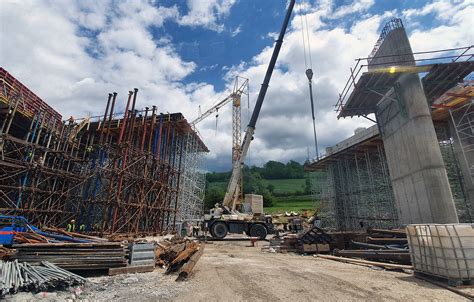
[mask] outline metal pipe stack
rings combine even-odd
[[[0,297],[20,291],[26,291],[47,290],[67,287],[75,285],[84,284],[87,280],[80,276],[58,267],[46,261],[41,262],[41,266],[33,266],[27,263],[18,262],[17,260],[13,261],[0,261]]]

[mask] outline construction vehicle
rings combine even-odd
[[[240,213],[236,209],[236,205],[240,195],[239,185],[242,175],[242,169],[250,144],[253,139],[256,124],[265,96],[271,77],[283,40],[295,2],[295,0],[291,0],[288,7],[280,33],[275,45],[271,59],[266,72],[265,77],[259,92],[255,106],[239,151],[236,155],[237,158],[233,161],[233,167],[231,176],[222,205],[216,204],[215,208],[211,209],[210,213],[204,216],[204,227],[209,230],[211,235],[215,238],[222,239],[229,233],[245,233],[252,237],[258,237],[263,240],[267,235],[275,232],[271,216],[267,215],[257,215]]]

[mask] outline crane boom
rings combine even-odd
[[[200,122],[215,112],[217,112],[220,108],[224,106],[232,100],[237,96],[239,96],[244,93],[246,88],[248,84],[248,79],[246,79],[240,86],[225,98],[202,114],[197,118],[190,123],[192,127],[193,126]]]
[[[256,103],[241,146],[239,159],[234,162],[231,176],[222,206],[229,207],[234,211],[235,210],[236,200],[238,197],[236,193],[239,181],[241,177],[242,166],[243,166],[255,130],[256,122],[258,118],[273,71],[277,59],[282,45],[284,36],[290,19],[295,2],[295,0],[291,0],[288,7],[284,21],[269,64],[266,72],[265,77],[259,92]]]

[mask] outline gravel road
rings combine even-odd
[[[34,295],[27,293],[22,293],[9,298],[10,301],[134,301],[194,301],[293,301],[458,301],[469,301],[464,298],[451,292],[415,278],[411,274],[386,271],[307,256],[262,252],[261,248],[264,242],[258,242],[259,246],[249,247],[249,241],[222,241],[207,244],[203,255],[196,266],[189,281],[175,282],[176,275],[163,275],[164,270],[158,268],[153,272],[149,273],[90,278],[91,283],[83,288],[72,289],[68,292],[60,292]]]
[[[247,247],[248,242],[215,242],[206,246],[205,253],[196,266],[192,282],[194,290],[190,292],[185,292],[176,297],[176,301],[467,301],[469,300],[451,292],[415,278],[410,274],[386,271],[307,256],[261,252],[259,247]]]

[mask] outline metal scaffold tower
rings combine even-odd
[[[184,163],[182,170],[181,190],[179,194],[179,202],[178,223],[182,224],[185,222],[197,222],[202,218],[203,212],[203,204],[205,189],[205,173],[199,169],[201,169],[204,157],[204,152],[200,151],[200,146],[198,141],[194,135],[187,135],[185,139],[184,147],[185,152]]]
[[[367,151],[354,154],[352,158],[346,158],[338,160],[331,168],[333,172],[335,193],[335,205],[334,209],[337,217],[338,228],[342,230],[352,230],[367,226],[382,228],[398,227],[397,212],[395,208],[394,199],[385,158],[382,146],[379,145],[375,150]]]
[[[327,168],[316,171],[308,172],[311,184],[311,194],[313,202],[314,202],[313,207],[321,221],[324,228],[328,228],[335,229],[336,227],[335,211],[334,194],[334,185],[333,180],[332,169]]]
[[[366,227],[385,228],[399,227],[398,214],[396,207],[383,144],[378,134],[377,127],[357,129],[354,136],[343,141],[336,146],[327,148],[327,154],[317,160],[305,163],[305,168],[313,177],[312,188],[316,187],[320,194],[314,197],[319,203],[319,216],[326,227],[342,230],[359,230]]]
[[[472,98],[470,101],[462,106],[455,108],[449,110],[450,114],[454,127],[456,136],[461,148],[463,160],[468,168],[468,175],[466,175],[471,183],[474,183],[474,105],[474,101]]]
[[[115,112],[119,99],[117,93],[109,94],[103,116],[76,120],[72,118],[63,122],[58,114],[5,71],[0,69],[0,124],[2,132],[0,138],[0,207],[5,214],[24,215],[34,224],[41,226],[63,226],[71,219],[75,219],[78,225],[84,224],[86,231],[108,234],[153,234],[175,230],[178,220],[197,211],[189,206],[191,198],[202,198],[203,185],[202,176],[197,173],[200,163],[198,159],[208,150],[198,135],[180,113],[166,114],[158,113],[156,106],[142,110],[136,110],[138,89],[129,92],[124,113]],[[22,100],[24,106],[18,107],[18,100]]]
[[[460,222],[472,222],[472,211],[468,197],[466,193],[465,180],[463,176],[458,158],[455,153],[454,141],[452,137],[457,134],[451,132],[449,128],[449,123],[445,121],[437,121],[434,125],[444,163],[446,168],[448,178],[451,190],[456,207],[458,218]]]

